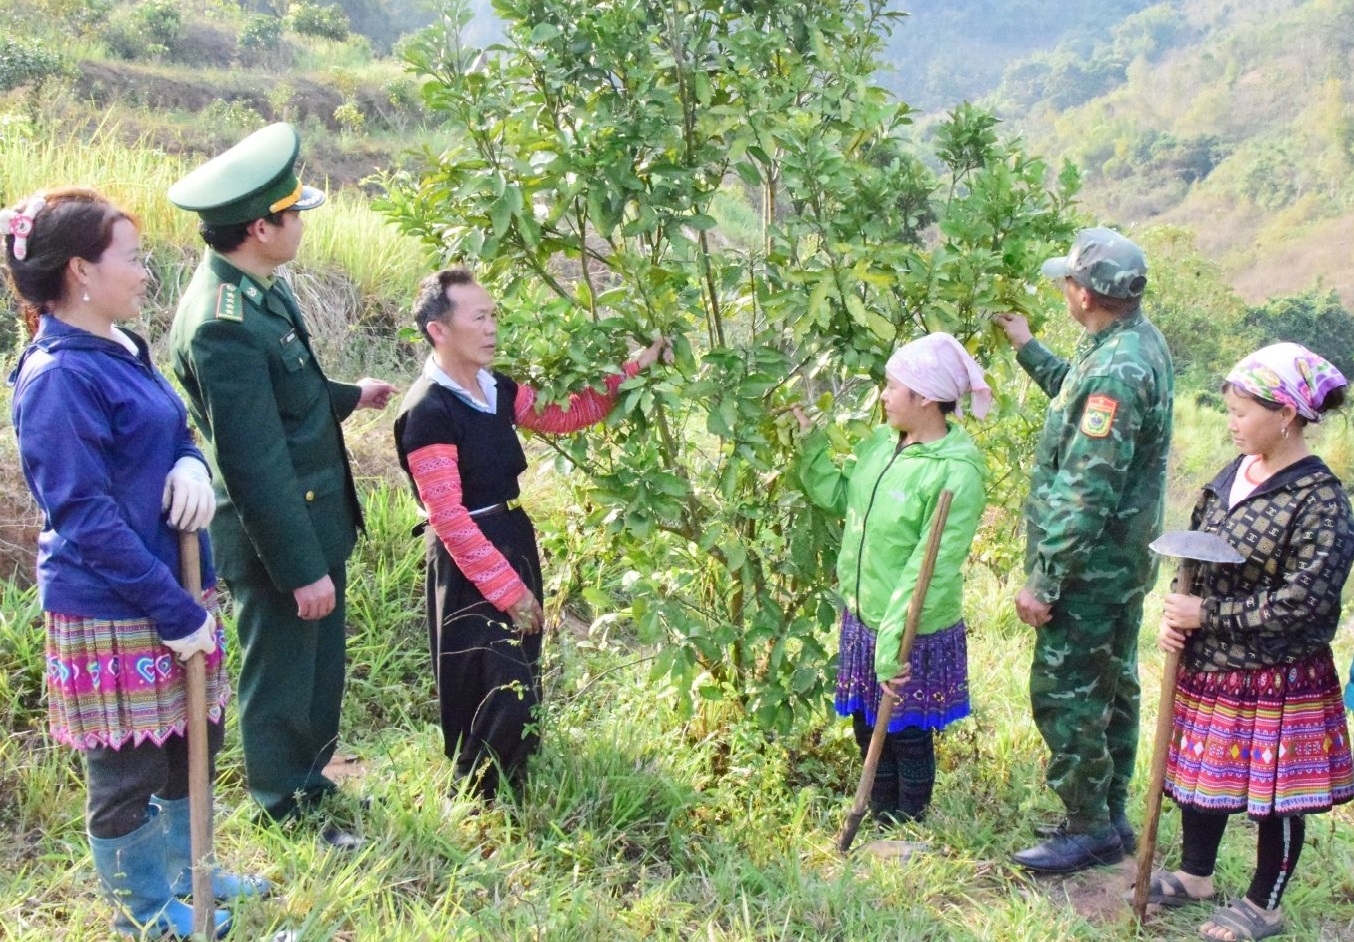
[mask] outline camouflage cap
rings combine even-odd
[[[251,134],[239,143],[196,169],[170,187],[167,198],[179,208],[198,213],[204,223],[211,225],[226,225],[249,222],[275,212],[313,209],[326,200],[324,191],[301,185],[293,169],[300,149],[300,138],[294,127],[286,123],[276,123]]]
[[[1049,259],[1041,267],[1042,275],[1051,278],[1070,278],[1078,284],[1104,296],[1121,299],[1133,299],[1141,297],[1147,285],[1147,266],[1144,254],[1136,244],[1113,230],[1103,227],[1096,227],[1078,231],[1068,256]]]

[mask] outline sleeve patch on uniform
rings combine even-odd
[[[219,286],[218,299],[215,315],[217,319],[227,320],[237,322],[243,322],[243,313],[239,298],[238,288],[232,284],[224,283]]]
[[[1113,425],[1113,420],[1119,406],[1117,400],[1102,394],[1089,396],[1080,424],[1080,431],[1088,437],[1103,438],[1109,435]]]

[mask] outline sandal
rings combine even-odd
[[[1242,898],[1233,899],[1226,907],[1220,907],[1214,910],[1207,922],[1217,929],[1231,933],[1232,940],[1223,940],[1218,935],[1207,933],[1202,925],[1199,930],[1200,937],[1211,942],[1231,942],[1235,940],[1246,940],[1250,942],[1271,937],[1284,931],[1284,920],[1281,916],[1273,925],[1266,921],[1259,910]]]
[[[1157,905],[1169,908],[1177,908],[1214,899],[1214,895],[1197,897],[1189,894],[1183,882],[1175,873],[1168,871],[1156,871],[1151,874],[1146,902],[1150,905]],[[1123,895],[1125,900],[1132,901],[1134,892],[1132,888]]]

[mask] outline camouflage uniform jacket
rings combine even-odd
[[[1200,628],[1191,633],[1183,657],[1186,668],[1195,671],[1256,669],[1298,660],[1327,647],[1339,624],[1341,591],[1354,561],[1354,530],[1350,504],[1339,480],[1320,459],[1311,455],[1272,476],[1234,506],[1228,507],[1228,498],[1242,459],[1238,457],[1204,488],[1192,516],[1192,528],[1221,534],[1247,561],[1238,565],[1202,564],[1191,592],[1203,597]]]
[[[1167,457],[1172,428],[1174,369],[1164,338],[1138,308],[1099,332],[1082,336],[1070,363],[1053,354],[1037,340],[1028,341],[1018,352],[1017,361],[1051,398],[1045,424],[1037,444],[1036,462],[1025,512],[1027,530],[1026,587],[1041,602],[1052,603],[1071,591],[1112,602],[1126,602],[1145,593],[1155,573],[1155,561],[1146,547],[1159,531],[1163,515]]]

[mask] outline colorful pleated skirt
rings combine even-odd
[[[46,612],[46,679],[49,729],[55,740],[80,750],[99,747],[116,749],[129,742],[137,746],[148,740],[160,746],[172,735],[183,735],[187,724],[186,671],[173,652],[160,641],[153,622],[146,619],[103,619]],[[217,615],[217,649],[205,659],[206,688],[209,722],[221,723],[230,693],[224,658],[224,629]],[[217,610],[216,592],[208,589],[202,603],[211,613]]]
[[[1354,765],[1339,681],[1329,648],[1296,662],[1262,669],[1209,672],[1180,670],[1175,704],[1173,734],[1168,756],[1165,790],[1177,803],[1210,812],[1245,813],[1255,818],[1321,812],[1354,798]]]
[[[917,636],[909,656],[910,678],[903,687],[901,700],[889,720],[888,732],[897,732],[909,726],[931,729],[940,729],[970,714],[965,624],[961,621],[931,634]],[[874,726],[882,695],[874,665],[876,633],[849,612],[844,612],[841,626],[835,707],[838,714],[847,718],[858,711],[864,713],[867,724]]]

